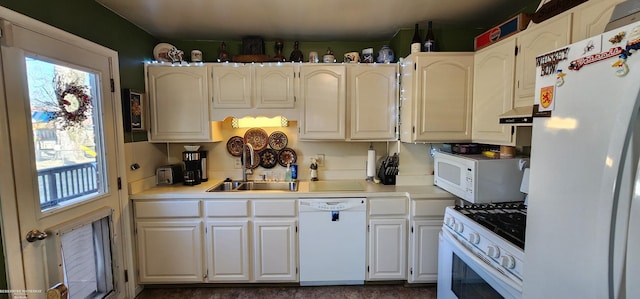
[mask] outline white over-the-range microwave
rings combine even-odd
[[[525,195],[520,190],[523,174],[523,169],[529,158],[515,158],[501,159],[489,158],[482,155],[461,155],[437,152],[434,157],[434,184],[470,203],[481,203],[500,202],[523,201]]]

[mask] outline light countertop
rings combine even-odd
[[[168,185],[162,185],[137,193],[128,196],[133,200],[156,199],[226,199],[241,198],[245,199],[272,198],[304,198],[327,197],[370,197],[408,196],[413,199],[455,199],[456,197],[436,186],[430,185],[397,186],[393,185],[385,185],[359,180],[317,181],[319,182],[299,181],[298,192],[284,191],[242,191],[220,192],[206,192],[211,188],[222,182],[221,180],[211,180],[191,187],[180,184]]]

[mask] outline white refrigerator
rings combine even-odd
[[[534,117],[533,127],[525,251],[523,298],[640,298],[640,168],[640,124],[638,115],[640,101],[640,22],[637,22],[573,44],[538,57],[535,103],[548,117]]]

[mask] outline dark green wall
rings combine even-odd
[[[0,5],[46,23],[117,51],[119,55],[120,79],[122,88],[131,88],[144,91],[143,61],[152,59],[152,50],[157,42],[155,38],[92,0],[67,0],[61,1],[39,0],[0,0]]]

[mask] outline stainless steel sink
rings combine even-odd
[[[233,181],[229,182],[223,182],[207,190],[207,192],[224,192],[231,191],[235,190],[239,186],[245,182],[242,181]]]
[[[245,191],[285,191],[294,192],[298,190],[298,182],[274,182],[252,181],[242,182],[244,181],[233,181],[231,182],[224,182],[213,187],[207,190],[207,192],[222,192]]]
[[[258,182],[254,181],[252,182],[247,182],[238,186],[237,190],[241,191],[242,190],[246,191],[250,190],[261,191],[267,191],[271,190],[278,191],[298,191],[298,182]]]

